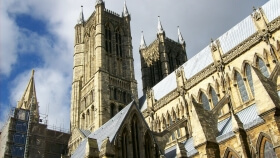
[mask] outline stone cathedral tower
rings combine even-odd
[[[135,79],[133,62],[132,43],[130,24],[130,16],[125,3],[122,15],[121,16],[105,8],[105,3],[101,0],[97,0],[95,6],[95,10],[87,20],[84,20],[83,11],[81,11],[80,17],[78,23],[75,27],[75,39],[74,54],[73,75],[71,105],[71,131],[78,129],[87,130],[93,132],[105,123],[133,99],[137,101],[137,83]]]
[[[172,72],[181,65],[187,61],[186,48],[185,42],[178,27],[178,43],[166,37],[165,32],[162,26],[160,19],[158,17],[157,39],[148,46],[146,44],[144,39],[144,35],[142,34],[140,46],[141,66],[142,75],[143,89],[143,93],[145,94],[148,88],[151,88]]]

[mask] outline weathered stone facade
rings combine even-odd
[[[186,49],[185,41],[184,43],[183,38],[178,40],[178,42],[173,41],[165,36],[165,32],[162,27],[159,20],[159,26],[157,35],[157,39],[148,46],[146,46],[143,34],[141,39],[143,43],[141,43],[139,53],[140,51],[141,63],[142,78],[143,86],[143,93],[146,94],[147,90],[155,85],[184,63],[187,61]],[[178,29],[179,37],[180,39],[180,33]]]
[[[262,157],[270,155],[272,157],[276,155],[280,157],[279,144],[279,115],[280,67],[280,16],[269,20],[262,8],[258,8],[246,20],[254,24],[256,31],[226,52],[225,53],[221,45],[225,43],[221,43],[222,38],[212,41],[206,49],[210,50],[212,61],[201,70],[187,78],[185,73],[189,71],[187,66],[189,61],[181,67],[175,70],[175,78],[176,87],[171,91],[167,91],[164,96],[158,87],[163,86],[167,87],[172,84],[165,81],[147,91],[144,101],[142,101],[141,110],[149,126],[157,135],[166,131],[173,132],[167,141],[158,138],[158,144],[164,143],[164,149],[171,154],[172,150],[177,150],[177,157],[187,157],[187,156],[179,156],[187,152],[189,157],[210,157],[214,158],[219,157]],[[185,151],[179,147],[181,142],[187,144],[191,139],[193,148],[191,151],[186,147]],[[255,118],[261,117],[250,122],[246,122],[251,116],[249,110],[255,108]],[[265,5],[279,5],[278,1],[272,1]],[[177,126],[175,130],[169,130],[170,126]],[[228,133],[223,133],[224,128],[229,128]],[[181,121],[185,119],[183,127],[182,125]],[[234,29],[247,29],[234,27]]]
[[[96,0],[96,10],[86,22],[82,18],[76,28],[76,40],[74,60],[71,117],[72,136],[69,145],[69,156],[74,158],[83,157],[126,157],[143,158],[164,157],[171,158],[178,157],[213,158],[222,157],[226,158],[257,157],[280,157],[279,139],[280,77],[280,1],[272,0],[259,9],[254,9],[253,13],[219,38],[213,41],[205,48],[195,56],[187,61],[185,50],[185,43],[179,30],[178,32],[179,38],[178,42],[169,40],[166,36],[159,20],[157,39],[147,47],[143,35],[141,41],[140,48],[143,88],[145,95],[134,101],[129,104],[113,117],[114,112],[109,105],[112,103],[124,106],[126,104],[110,98],[110,87],[124,89],[119,87],[115,83],[124,83],[123,77],[127,77],[126,81],[130,85],[127,92],[136,98],[136,83],[134,79],[129,22],[130,18],[125,4],[123,17],[118,17],[106,10],[103,0]],[[116,59],[116,66],[121,58],[117,40],[119,31],[123,26],[126,30],[120,37],[127,40],[121,47],[130,58],[126,61],[131,66],[124,71],[120,69],[112,71],[109,62]],[[82,102],[91,91],[95,99],[89,105]],[[114,40],[110,41],[110,27],[115,30]],[[100,118],[92,117],[91,106]],[[90,28],[94,28],[92,32],[86,33]],[[121,23],[121,27],[113,27]],[[127,73],[131,74],[129,76],[123,75]],[[111,81],[116,78],[117,82]],[[88,113],[89,118],[85,119]],[[95,38],[91,38],[93,33]]]
[[[130,24],[130,16],[127,10],[121,16],[111,11],[106,9],[103,0],[100,3],[96,3],[95,10],[89,18],[85,22],[82,11],[78,24],[75,27],[75,42],[73,75],[71,105],[71,130],[72,132],[77,128],[93,132],[105,123],[130,102],[133,100],[138,100],[137,91],[137,84],[134,76],[134,70]],[[81,137],[72,135],[71,139],[69,143],[70,149],[74,149],[74,144],[78,144]]]

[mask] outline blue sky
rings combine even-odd
[[[40,113],[48,114],[49,118],[49,125],[53,125],[62,127],[69,128],[70,103],[72,75],[72,60],[74,32],[74,27],[80,14],[80,6],[83,5],[86,20],[94,10],[95,0],[82,0],[78,1],[74,0],[63,1],[49,0],[26,0],[22,1],[12,0],[2,0],[0,7],[0,105],[0,129],[3,125],[10,107],[14,107],[20,99],[31,75],[31,70],[35,68],[35,81],[38,99],[40,107]],[[172,39],[177,40],[177,26],[179,26],[185,40],[187,48],[187,54],[189,58],[196,54],[202,49],[209,44],[211,38],[216,39],[232,27],[251,13],[253,6],[260,7],[268,0],[234,0],[230,1],[218,0],[213,1],[205,0],[182,0],[178,1],[162,0],[127,0],[127,5],[132,19],[131,24],[135,70],[138,83],[139,96],[142,96],[141,87],[142,85],[140,69],[140,63],[138,50],[140,42],[141,31],[143,31],[147,44],[151,43],[156,37],[157,16],[161,16],[161,21],[167,36]],[[117,13],[121,14],[123,7],[123,0],[105,0],[105,7]]]

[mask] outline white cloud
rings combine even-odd
[[[12,65],[16,62],[17,58],[16,48],[17,46],[17,42],[18,28],[13,20],[8,14],[6,10],[6,6],[3,1],[1,1],[0,12],[0,20],[1,18],[0,27],[0,73],[8,77],[12,69]]]
[[[43,68],[35,68],[35,84],[37,97],[39,104],[40,108],[39,109],[41,114],[48,114],[49,125],[59,125],[64,123],[64,127],[69,127],[70,104],[70,93],[71,77],[66,77],[59,71],[53,69]],[[19,75],[12,81],[11,92],[11,102],[14,106],[16,101],[20,100],[22,96],[30,78],[32,72],[26,71]]]

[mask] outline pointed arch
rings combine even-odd
[[[128,131],[126,127],[124,127],[121,137],[121,147],[122,151],[121,154],[122,152],[122,157],[124,158],[128,158],[128,153],[129,139],[129,135]]]
[[[249,97],[245,86],[244,81],[239,72],[237,71],[235,71],[234,73],[236,84],[237,82],[237,87],[239,91],[240,96],[242,100],[242,102],[245,102],[249,100]]]
[[[177,119],[180,119],[181,117],[181,115],[178,104],[177,103],[175,110],[177,117]]]
[[[255,54],[254,61],[257,68],[261,71],[264,76],[268,78],[269,77],[269,73],[265,62],[264,63],[263,57],[262,59],[259,55]]]
[[[172,120],[175,121],[176,121],[178,117],[177,116],[175,111],[173,107],[172,106],[171,117],[172,115]]]
[[[145,148],[145,158],[152,158],[152,152],[153,154],[152,149],[152,138],[149,132],[147,130],[144,136],[144,140],[145,146],[144,144]]]
[[[105,23],[105,36],[104,34],[105,38],[105,49],[107,53],[112,53],[112,28],[113,28],[111,23],[110,22],[106,22],[108,23]]]
[[[257,148],[259,155],[260,158],[264,158],[268,157],[271,158],[275,158],[277,157],[275,152],[273,146],[271,138],[268,134],[261,132],[258,138],[257,142],[257,146],[256,150]]]
[[[200,91],[199,98],[199,100],[202,104],[205,110],[211,111],[209,110],[211,110],[208,98],[204,92]]]
[[[115,30],[115,43],[116,55],[120,57],[123,57],[123,52],[122,48],[123,50],[122,45],[122,36],[120,27],[117,27]]]
[[[214,107],[216,106],[218,102],[218,98],[217,94],[215,90],[212,86],[210,86],[209,91],[209,93],[211,97],[212,102]]]
[[[180,104],[180,113],[182,119],[184,117],[185,109],[185,108],[182,102]]]
[[[167,125],[166,119],[163,113],[162,115],[162,122],[161,120],[162,124],[162,129],[164,129],[168,126]]]
[[[225,151],[223,158],[240,158],[240,157],[235,150],[232,149],[228,147],[227,148]]]
[[[244,68],[244,72],[246,73],[244,73],[247,79],[247,82],[250,88],[252,94],[254,97],[254,89],[252,76],[251,67],[248,63],[245,63]]]
[[[136,158],[140,158],[139,141],[139,122],[138,118],[136,114],[133,114],[131,122],[131,129],[130,127],[131,131],[132,140],[133,152],[133,157]]]

